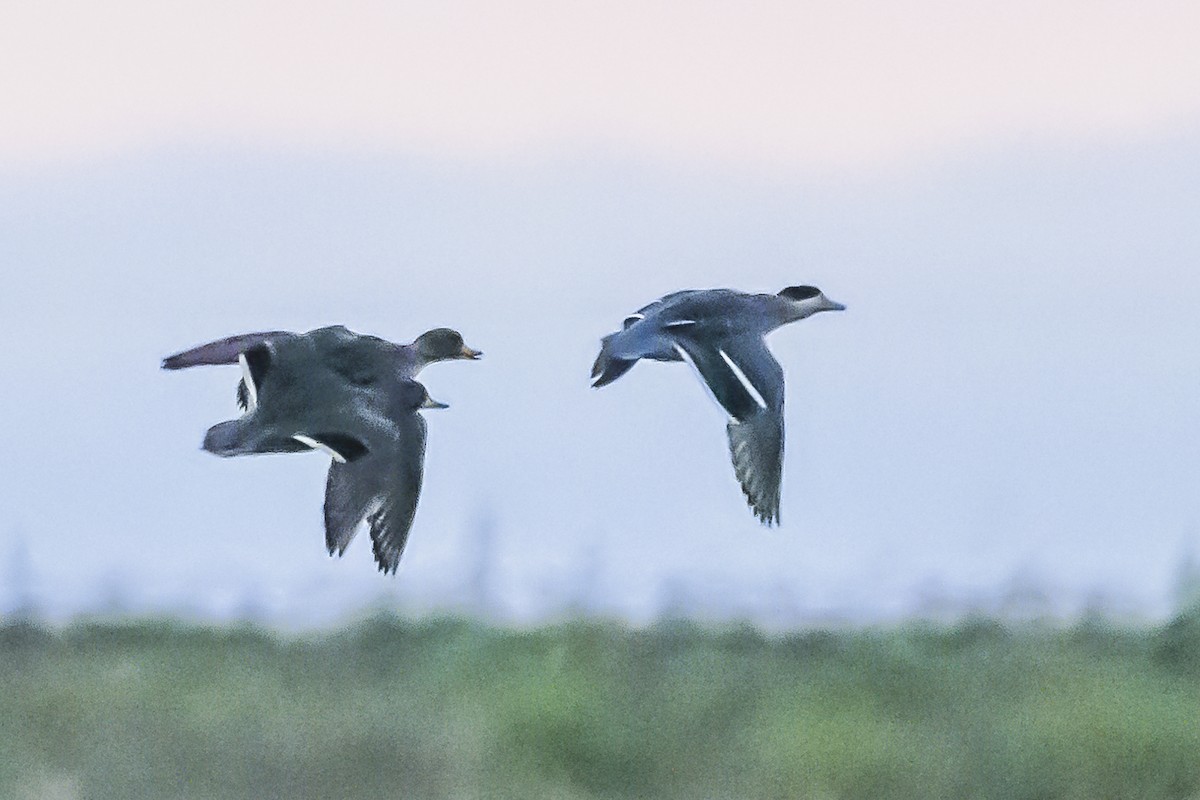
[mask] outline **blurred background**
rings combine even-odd
[[[1162,721],[1194,659],[1188,614],[1200,591],[1200,320],[1200,12],[1187,2],[627,3],[213,3],[183,6],[120,0],[100,6],[54,1],[4,9],[0,35],[0,339],[0,430],[7,454],[0,483],[0,599],[9,687],[33,704],[9,709],[13,733],[42,725],[0,769],[0,783],[29,796],[238,796],[250,782],[156,783],[147,759],[196,742],[167,736],[100,757],[93,738],[56,751],[91,706],[160,709],[125,680],[158,663],[164,685],[188,684],[169,665],[226,664],[179,707],[218,697],[283,697],[302,663],[335,673],[339,652],[393,664],[418,651],[470,685],[476,664],[510,663],[525,689],[487,691],[532,714],[548,675],[606,653],[621,661],[600,680],[559,687],[557,713],[510,723],[567,749],[531,783],[494,775],[483,758],[445,784],[395,778],[413,796],[502,796],[477,787],[507,786],[514,796],[885,796],[895,781],[803,771],[795,733],[772,740],[770,720],[743,721],[716,701],[781,706],[753,689],[814,677],[812,658],[849,669],[849,685],[806,685],[813,697],[916,696],[887,664],[920,664],[938,685],[1007,653],[1009,675],[1062,675],[1102,650],[1115,660],[1094,685],[1136,684],[1147,692],[1096,710],[1146,725],[1076,759],[1013,771],[1070,734],[1048,710],[1046,739],[974,738],[944,719],[929,742],[938,770],[915,770],[912,787],[960,796],[1112,796],[1166,774],[1153,797],[1200,792],[1200,744]],[[455,326],[485,359],[432,366],[420,378],[450,410],[430,414],[425,489],[398,575],[376,573],[365,534],[338,560],[325,555],[321,522],[324,456],[217,459],[198,449],[206,427],[235,415],[233,367],[161,373],[163,355],[233,333],[337,324],[403,342],[434,326]],[[808,282],[849,307],[778,331],[769,342],[788,375],[787,445],[780,528],[760,528],[744,505],[727,456],[722,414],[680,365],[643,364],[602,392],[587,388],[598,341],[631,311],[670,290],[723,286],[769,292]],[[682,731],[706,726],[786,767],[746,766],[672,783],[666,776],[708,745],[648,753],[664,713],[629,682],[654,684]],[[862,756],[863,734],[835,703],[816,752],[844,743],[852,770],[915,763],[906,729],[887,726],[876,763]],[[446,685],[418,691],[434,721],[368,741],[417,741],[429,725],[471,752],[542,752],[537,744],[498,733],[499,750],[465,745],[498,729],[440,716]],[[592,708],[626,720],[645,707],[646,731],[612,734],[625,749],[598,766],[586,759],[607,751],[569,709]],[[1178,760],[1094,786],[1063,778],[1146,751]],[[203,729],[243,757],[272,730],[298,727],[283,714],[274,726]],[[255,796],[305,797],[295,774],[282,768],[253,786]],[[97,713],[101,730],[157,729],[164,717]],[[446,769],[441,748],[423,741],[421,776]],[[394,750],[368,750],[363,763],[378,775]],[[673,695],[667,653],[683,653]],[[254,669],[284,659],[271,683]],[[740,769],[774,783],[736,782]]]

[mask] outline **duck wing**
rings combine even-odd
[[[376,459],[370,458],[351,463],[332,462],[327,477],[324,511],[327,550],[331,554],[341,556],[356,533],[358,526],[371,510],[381,492],[377,474],[371,463]]]
[[[750,335],[710,340],[691,335],[690,329],[682,328],[673,335],[681,357],[695,368],[706,387],[728,414],[727,432],[731,457],[737,478],[750,507],[762,523],[769,526],[778,523],[784,447],[784,427],[783,416],[784,382],[782,368],[770,352],[762,338]]]
[[[291,335],[281,331],[270,331],[244,334],[228,337],[200,345],[164,358],[161,365],[163,369],[175,370],[204,365],[221,365],[238,363],[238,356],[250,348],[274,338]]]
[[[324,511],[326,530],[326,544],[330,554],[342,554],[353,537],[360,522],[367,519],[375,558],[380,570],[385,573],[395,573],[412,525],[422,485],[427,426],[423,418],[414,411],[407,411],[390,419],[394,426],[385,437],[373,437],[366,456],[343,463],[333,462],[328,473]]]
[[[737,478],[751,510],[764,525],[771,526],[780,522],[780,500],[784,444],[783,415],[776,412],[763,412],[740,422],[731,419],[726,425],[731,457]]]

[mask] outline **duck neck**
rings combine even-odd
[[[768,330],[773,330],[786,324],[801,320],[810,315],[812,311],[799,304],[777,295],[771,295],[772,301],[768,306],[765,316],[769,326]]]

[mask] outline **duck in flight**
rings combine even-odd
[[[814,286],[791,286],[775,294],[752,294],[726,289],[688,290],[671,293],[625,317],[621,330],[604,337],[592,370],[593,387],[600,388],[623,376],[638,360],[683,361],[693,367],[706,387],[728,415],[727,430],[730,452],[737,478],[753,514],[768,527],[780,520],[780,492],[784,447],[784,377],[782,369],[765,344],[764,335],[781,326],[823,311],[841,311],[846,307],[829,299]]]
[[[253,334],[221,340],[164,359],[163,368],[176,369],[203,364],[241,363],[243,374],[241,394],[247,414],[211,427],[204,438],[203,449],[222,456],[321,450],[333,458],[326,482],[325,509],[326,544],[330,554],[342,555],[362,521],[367,521],[377,565],[384,573],[395,573],[412,524],[422,484],[427,427],[418,410],[447,407],[431,399],[425,387],[411,378],[425,364],[444,359],[429,349],[401,346],[334,326],[302,334],[283,333]],[[458,341],[455,358],[478,358],[480,353],[464,346],[456,333]]]
[[[205,365],[242,364],[243,378],[237,389],[238,404],[244,410],[250,410],[257,399],[246,379],[245,353],[257,345],[270,342],[280,343],[307,340],[318,353],[314,364],[337,372],[353,383],[362,383],[379,375],[391,375],[412,379],[427,365],[441,361],[458,359],[477,360],[483,353],[467,346],[459,332],[449,328],[438,328],[427,331],[410,344],[402,345],[378,337],[359,334],[339,325],[321,328],[302,334],[283,331],[258,332],[232,336],[206,343],[164,358],[162,362],[162,369],[176,370]]]

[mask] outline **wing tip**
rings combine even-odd
[[[748,481],[738,480],[747,505],[759,523],[768,528],[772,528],[781,525],[780,500],[778,494],[764,499],[755,492],[755,487]]]
[[[764,526],[768,528],[772,528],[780,525],[780,514],[778,505],[771,507],[762,507],[756,506],[751,498],[747,495],[748,504],[759,521]]]
[[[394,575],[397,571],[400,559],[400,553],[393,554],[384,552],[377,540],[374,544],[374,556],[378,570],[385,575]]]
[[[763,425],[770,424],[771,418],[759,415],[740,422],[736,419],[731,419],[727,426],[729,441],[729,451],[737,481],[751,512],[763,526],[770,528],[780,525],[781,485],[782,480],[783,432],[779,428],[777,443],[777,465],[773,457],[768,463],[761,463],[761,455],[755,452],[755,443],[743,437],[754,435],[754,427],[761,433]],[[767,441],[771,442],[775,437],[769,437]],[[749,429],[743,429],[743,425],[747,425]]]
[[[385,542],[386,536],[381,534],[376,526],[383,517],[383,511],[377,511],[367,517],[371,533],[373,554],[378,569],[383,575],[396,574],[406,541],[402,540],[398,547],[394,545],[390,545]]]

